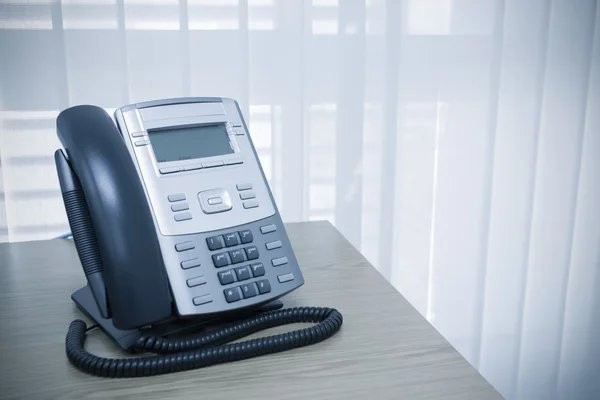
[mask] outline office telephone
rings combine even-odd
[[[89,374],[110,377],[148,376],[185,370],[282,351],[319,342],[335,334],[342,326],[342,316],[336,309],[311,307],[283,309],[279,298],[303,285],[304,280],[238,104],[229,98],[179,98],[131,104],[115,110],[114,120],[101,108],[89,105],[75,106],[62,111],[57,118],[57,134],[64,148],[55,151],[55,161],[64,203],[75,244],[88,284],[71,295],[75,304],[123,349],[130,352],[151,352],[159,354],[137,358],[107,359],[90,354],[83,348],[88,326],[81,320],[72,321],[66,337],[66,353],[73,365]],[[295,322],[314,322],[313,326],[287,333],[234,343],[229,342],[267,328]]]

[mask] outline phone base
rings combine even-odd
[[[234,320],[245,318],[257,313],[270,311],[279,309],[283,307],[283,303],[279,300],[275,300],[260,307],[225,316],[218,315],[201,319],[179,319],[174,317],[171,319],[147,328],[131,330],[121,330],[115,327],[110,318],[103,318],[101,315],[90,288],[86,285],[72,294],[71,297],[81,311],[89,318],[99,325],[102,330],[117,343],[120,347],[126,351],[132,350],[138,339],[143,335],[152,335],[162,337],[184,336],[193,332],[216,329],[220,326]]]

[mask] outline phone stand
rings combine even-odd
[[[283,303],[278,300],[265,304],[258,308],[242,311],[238,313],[230,313],[225,316],[218,315],[202,319],[180,319],[173,317],[173,319],[145,328],[133,330],[120,330],[114,326],[111,319],[102,317],[93,296],[90,288],[86,285],[72,294],[71,298],[82,312],[91,319],[124,350],[131,351],[139,338],[143,335],[152,335],[162,337],[172,337],[181,336],[202,330],[209,330],[216,329],[228,322],[251,316],[258,313],[276,310],[283,307]]]

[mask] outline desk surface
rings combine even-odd
[[[243,399],[337,399],[360,398],[389,399],[406,398],[501,398],[497,393],[399,293],[327,222],[287,224],[289,235],[305,277],[305,285],[283,299],[285,306],[325,306],[337,308],[344,316],[344,326],[335,336],[319,344],[278,354],[201,369],[149,378],[129,379],[96,378],[83,374],[70,365],[65,354],[64,336],[72,319],[84,317],[70,300],[71,293],[86,283],[71,240],[60,240],[6,244],[0,244],[0,398],[134,398],[155,399],[172,398]],[[96,354],[115,357],[122,355],[100,330],[90,331],[86,344],[87,349]],[[287,326],[266,331],[270,333],[298,328]]]

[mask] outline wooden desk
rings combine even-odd
[[[0,245],[0,398],[120,398],[169,399],[180,398],[237,400],[242,399],[388,399],[409,398],[480,399],[501,397],[398,292],[327,222],[287,224],[288,232],[305,277],[305,286],[283,298],[285,306],[327,306],[337,308],[344,315],[344,326],[335,336],[319,344],[283,353],[196,370],[148,378],[128,379],[97,378],[83,374],[70,365],[65,354],[65,335],[71,319],[84,318],[69,298],[71,293],[86,283],[71,240],[56,240]],[[116,357],[121,354],[99,329],[90,332],[86,345],[89,350],[100,355]],[[294,327],[287,326],[268,331],[280,332]]]

